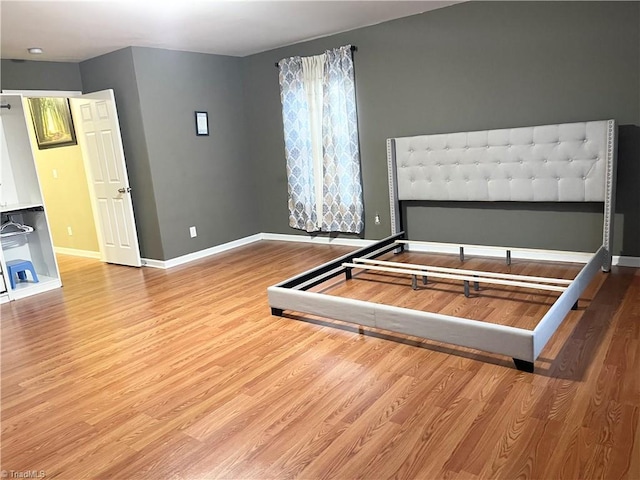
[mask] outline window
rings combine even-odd
[[[360,233],[363,229],[363,207],[353,65],[351,47],[347,45],[312,57],[293,57],[281,60],[279,66],[289,198],[289,226],[309,232],[318,231]]]

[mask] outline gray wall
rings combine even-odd
[[[638,146],[640,79],[640,4],[635,2],[470,2],[244,58],[246,122],[252,157],[260,182],[258,190],[262,231],[304,234],[287,226],[286,178],[276,61],[286,56],[318,54],[325,49],[349,43],[359,46],[355,56],[356,81],[365,200],[367,238],[380,238],[390,233],[386,167],[385,139],[390,137],[614,118],[621,125],[620,134],[616,254],[640,255],[640,180]],[[406,208],[411,237],[437,241],[470,242],[592,251],[600,245],[602,216],[594,205],[519,205],[533,215],[523,215],[507,205],[496,204],[487,209],[471,204],[430,202]],[[383,224],[375,226],[372,218],[379,211]]]
[[[151,170],[151,160],[148,151],[142,114],[140,104],[140,98],[131,47],[81,62],[80,67],[85,94],[111,88],[114,92],[119,118],[128,173],[131,186],[134,212],[142,257],[163,260],[164,255]]]
[[[149,156],[164,258],[168,259],[214,246],[260,232],[253,173],[249,167],[244,126],[241,60],[235,57],[211,55],[133,47],[133,56],[146,142]],[[209,116],[209,136],[195,136],[195,111],[207,111]],[[198,237],[192,239],[189,235],[189,226],[197,226]]]
[[[32,61],[1,59],[0,68],[0,82],[2,90],[49,90],[82,91],[82,85],[79,65],[75,63]]]
[[[120,118],[134,204],[134,210],[143,257],[166,260],[258,233],[258,213],[253,178],[245,147],[241,60],[237,58],[148,48],[131,47],[80,63],[85,92],[114,88]],[[195,136],[195,110],[208,112],[210,136]],[[190,238],[189,226],[197,226],[197,238]]]
[[[77,64],[2,61],[1,81],[3,89],[52,89],[93,91],[110,88],[115,90],[143,257],[165,260],[259,232],[305,234],[288,227],[284,151],[276,61],[290,55],[311,55],[348,42],[358,46],[355,62],[366,215],[366,238],[381,238],[390,232],[386,176],[385,141],[388,137],[598,119],[615,118],[620,125],[616,253],[640,257],[640,2],[470,2],[244,58],[237,58],[131,47]],[[598,205],[518,205],[494,204],[479,206],[462,203],[431,202],[405,206],[411,237],[436,240],[520,245],[590,251],[601,242],[601,217]],[[210,137],[195,137],[193,111],[209,111]],[[187,227],[196,225],[199,237],[190,240]],[[383,219],[379,227],[372,222],[377,211]]]
[[[116,98],[142,257],[162,260],[171,259],[260,232],[255,187],[255,178],[247,155],[244,116],[241,58],[134,47],[130,47],[76,64],[57,64],[50,62],[9,62],[7,70],[2,72],[3,88],[22,89],[82,89],[85,93],[112,88]],[[195,110],[208,111],[210,136],[195,136]],[[189,235],[189,226],[197,226],[198,237],[192,239]],[[62,73],[76,72],[77,79]]]

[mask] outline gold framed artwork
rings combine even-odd
[[[44,97],[38,97],[36,98],[28,98],[29,105],[33,122],[38,148],[43,149],[73,145],[77,144],[76,136],[70,109],[68,98]]]

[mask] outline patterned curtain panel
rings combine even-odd
[[[318,57],[292,57],[279,61],[281,95],[289,196],[289,226],[309,232],[315,231],[361,233],[364,227],[362,191],[358,137],[353,63],[350,45],[324,52]],[[315,98],[321,98],[321,106],[315,103]]]
[[[310,232],[319,230],[316,209],[316,200],[313,170],[313,157],[309,109],[303,80],[302,59],[298,57],[284,59],[279,62],[279,78],[283,111],[284,136],[289,198],[288,202],[289,212],[289,226]]]
[[[323,157],[324,173],[322,230],[359,233],[364,229],[362,192],[354,75],[354,68],[350,45],[325,52],[325,61],[323,85]]]

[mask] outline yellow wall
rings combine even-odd
[[[54,246],[63,248],[94,252],[99,252],[95,223],[90,201],[87,179],[80,146],[78,145],[39,150],[35,138],[35,134],[29,113],[28,123],[38,174],[50,225]],[[25,99],[25,109],[29,112],[28,104]],[[67,231],[70,226],[72,235]]]

